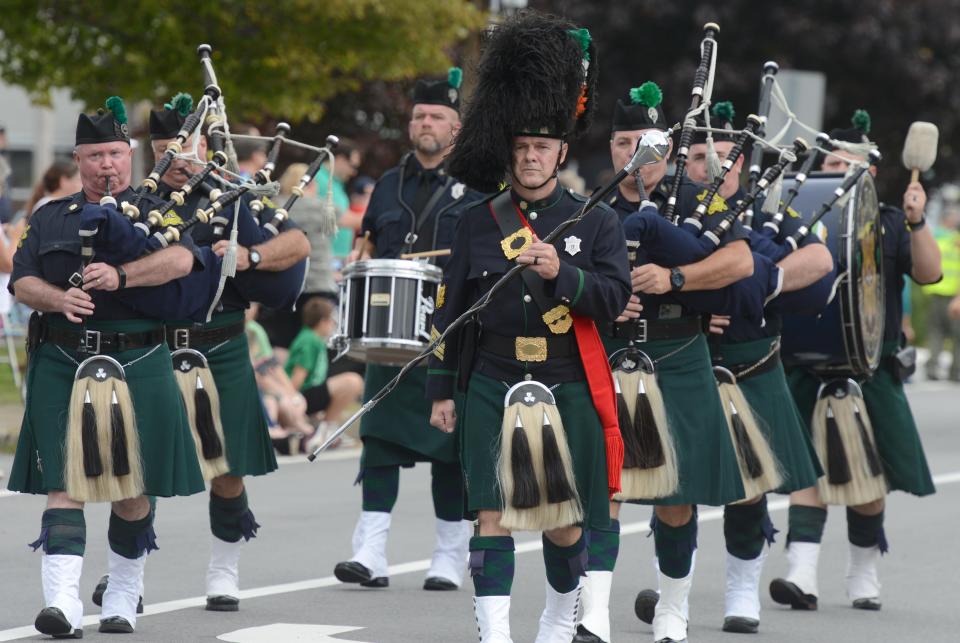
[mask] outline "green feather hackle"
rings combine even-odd
[[[116,121],[122,124],[126,124],[128,121],[126,110],[123,100],[117,96],[111,96],[106,100],[105,105],[108,110],[112,112]]]
[[[588,29],[586,28],[578,28],[574,29],[569,29],[568,32],[573,39],[577,42],[580,47],[585,59],[589,60],[589,48],[592,38]]]
[[[164,105],[164,108],[178,111],[181,116],[187,116],[193,111],[193,101],[192,96],[188,93],[180,92],[173,96],[170,102]]]
[[[661,104],[663,96],[662,92],[658,85],[650,80],[638,87],[630,89],[629,95],[633,104],[641,104],[649,108],[655,108]]]
[[[871,118],[868,112],[862,109],[858,109],[854,113],[851,119],[852,125],[858,130],[865,135],[869,134],[871,127]]]
[[[451,67],[448,72],[448,76],[447,81],[450,86],[456,89],[460,89],[462,82],[462,77],[463,73],[461,67]]]
[[[714,104],[711,110],[712,116],[722,122],[727,122],[732,123],[735,116],[735,111],[732,102],[728,101],[724,101]]]

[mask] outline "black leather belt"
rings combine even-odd
[[[615,322],[600,325],[599,330],[600,334],[608,337],[641,342],[687,338],[702,332],[703,328],[701,316],[688,316],[673,320],[664,320],[642,319],[624,322]]]
[[[78,352],[91,354],[114,353],[157,345],[164,342],[164,330],[160,328],[148,331],[130,333],[126,332],[103,331],[88,329],[73,329],[43,325],[41,332],[41,339]]]
[[[191,326],[179,327],[166,326],[166,341],[171,350],[176,350],[226,342],[243,333],[245,328],[243,320],[220,328],[195,328]]]
[[[498,356],[514,359],[521,362],[542,362],[548,359],[573,357],[578,354],[576,340],[572,333],[553,337],[508,337],[485,331],[481,333],[479,344],[480,349]]]
[[[750,362],[730,365],[717,360],[712,361],[714,366],[720,366],[730,371],[739,380],[743,380],[764,374],[773,370],[780,364],[780,352],[778,350],[773,354],[759,362]]]

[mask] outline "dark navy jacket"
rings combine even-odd
[[[431,249],[444,249],[452,246],[459,218],[465,209],[484,198],[483,194],[470,189],[446,173],[442,166],[431,172],[431,190],[445,189],[430,210],[429,217],[419,217],[426,225],[415,231],[416,218],[412,209],[420,180],[420,174],[424,169],[412,152],[403,158],[400,165],[389,170],[377,182],[362,221],[362,233],[370,232],[369,240],[375,245],[374,258],[398,258],[401,254],[413,251],[415,246]],[[436,264],[442,267],[447,258],[436,258]]]
[[[911,232],[907,226],[906,213],[900,208],[880,203],[879,215],[881,226],[883,253],[883,272],[885,299],[885,316],[884,341],[900,341],[903,313],[903,299],[902,295],[907,276],[911,275],[912,268]]]
[[[757,308],[758,319],[760,312],[761,292],[768,289],[767,282],[775,277],[770,270],[759,271],[756,284],[741,284],[736,288],[732,286],[716,291],[676,292],[666,293],[662,295],[638,294],[644,307],[641,316],[646,319],[668,319],[703,312],[724,312],[731,308]],[[707,194],[708,187],[683,177],[678,196],[676,211],[681,221],[692,213]],[[632,231],[639,204],[628,201],[619,191],[609,200],[624,222],[624,228],[628,240],[636,240]],[[703,220],[704,229],[709,230],[717,226],[731,207],[718,194],[713,200]],[[659,209],[664,206],[669,196],[672,177],[666,177],[649,196]],[[733,241],[748,239],[748,231],[736,222],[721,241],[721,247]],[[698,261],[700,257],[681,257],[678,253],[677,260],[668,267]],[[638,252],[637,266],[648,262],[642,248]],[[747,288],[752,285],[756,288]]]
[[[607,205],[601,204],[554,242],[560,261],[560,272],[554,280],[545,282],[545,292],[551,303],[568,306],[572,313],[589,317],[599,324],[613,321],[625,308],[630,292],[626,244],[618,217]],[[443,296],[434,319],[436,330],[441,332],[483,295],[515,262],[506,258],[501,243],[503,236],[489,208],[492,196],[464,211],[450,258],[444,269]],[[527,296],[523,280],[518,276],[505,285],[478,315],[481,331],[507,337],[558,337],[546,325],[536,301]],[[560,382],[582,380],[584,376],[579,354],[537,362],[521,362],[480,351],[472,370],[506,381],[514,382],[527,374],[548,386]],[[539,238],[545,237],[558,225],[580,210],[586,199],[558,186],[552,194],[540,201],[527,204],[512,192],[512,198]],[[453,398],[456,371],[460,365],[461,335],[453,334],[429,360],[427,394],[431,400]]]
[[[287,307],[295,301],[302,287],[307,261],[303,260],[285,271],[248,271],[240,272],[226,282],[217,312],[226,312],[246,309],[251,301],[259,301],[270,308]],[[255,197],[245,195],[240,201],[238,229],[238,244],[248,247],[267,241],[274,237],[260,228],[264,224],[270,222],[274,215],[274,207],[264,207],[257,220],[249,206]],[[202,248],[208,248],[221,239],[229,239],[230,231],[229,225],[221,238],[214,238],[213,226],[208,223],[199,223],[190,228],[189,236],[196,245]],[[192,216],[198,207],[209,207],[209,201],[200,190],[195,190],[185,200],[184,205],[175,207],[174,211],[181,218]],[[287,230],[299,229],[293,221],[296,212],[295,207],[293,213],[287,218],[279,229],[281,233]],[[234,207],[229,205],[224,212],[232,225]],[[169,194],[170,188],[165,186],[164,195]]]
[[[15,294],[16,283],[21,277],[34,276],[65,290],[71,287],[68,279],[81,268],[80,214],[87,202],[83,191],[69,197],[49,202],[32,215],[20,241],[14,259],[14,267],[8,288]],[[90,318],[96,320],[116,320],[146,318],[163,319],[175,315],[190,316],[200,308],[205,296],[209,302],[208,292],[209,280],[203,276],[213,267],[207,264],[209,257],[194,250],[195,272],[183,279],[156,287],[131,288],[113,292],[90,290],[95,309]],[[129,188],[115,196],[118,202],[132,200],[134,192]],[[152,207],[158,203],[154,196],[145,196],[140,208]]]

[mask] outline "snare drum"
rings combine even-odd
[[[442,277],[442,271],[439,267],[420,261],[389,259],[373,259],[350,264],[342,271],[343,279],[340,286],[339,321],[337,334],[331,341],[333,346],[342,346],[347,356],[362,362],[396,366],[404,365],[429,345],[431,324],[437,289]]]
[[[784,363],[789,366],[802,366],[827,376],[865,376],[871,374],[879,365],[884,329],[884,292],[881,230],[876,189],[871,174],[864,173],[842,208],[834,206],[810,231],[822,239],[833,255],[837,277],[834,296],[820,315],[785,315],[783,323],[782,354]],[[801,188],[792,205],[807,222],[831,197],[832,193],[843,181],[843,174],[813,173]],[[793,184],[792,175],[787,175],[784,181],[784,194]]]

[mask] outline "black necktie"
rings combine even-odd
[[[422,211],[430,199],[432,192],[432,180],[434,173],[428,170],[422,170],[419,175],[419,180],[417,190],[413,201],[412,208],[418,220],[425,214]]]

